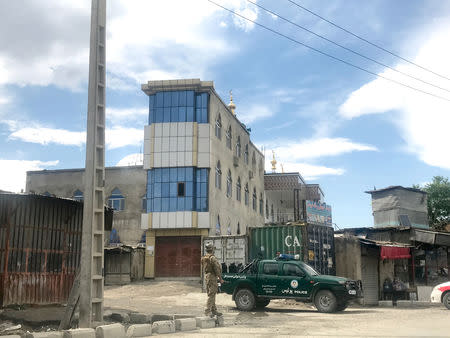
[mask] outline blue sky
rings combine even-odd
[[[251,136],[255,144],[266,149],[266,170],[270,170],[271,150],[275,151],[278,162],[283,164],[285,171],[298,171],[311,183],[319,183],[324,191],[326,200],[333,207],[333,220],[340,227],[373,226],[370,198],[364,191],[391,185],[409,186],[427,182],[435,175],[450,176],[450,139],[448,132],[450,121],[450,103],[391,83],[332,60],[235,17],[204,0],[189,1],[177,0],[109,0],[107,12],[107,143],[106,162],[108,166],[139,163],[147,114],[148,99],[139,86],[149,80],[196,78],[214,81],[217,91],[226,103],[232,88],[238,118],[252,128]],[[25,187],[25,172],[29,170],[75,168],[84,167],[90,11],[90,0],[29,0],[25,1],[1,1],[0,7],[0,92],[0,190],[19,191]],[[300,4],[360,35],[423,66],[450,77],[450,2],[434,0],[422,1],[375,1],[333,0],[324,2],[296,0]],[[389,66],[444,88],[450,88],[450,81],[431,74],[362,42],[285,1],[264,1],[258,3],[313,31]],[[243,0],[216,0],[221,4],[293,38],[381,75],[450,99],[450,92],[429,86],[346,52],[297,28]]]

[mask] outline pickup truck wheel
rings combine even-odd
[[[446,307],[446,308],[450,310],[450,292],[448,292],[444,295],[443,299],[443,303]]]
[[[235,298],[235,302],[238,309],[242,311],[251,311],[255,306],[255,297],[253,293],[253,292],[248,289],[241,289],[236,293]]]
[[[337,309],[335,310],[340,311],[344,311],[348,306],[348,302],[342,302],[344,303],[340,303],[337,305]]]
[[[336,311],[338,306],[337,300],[335,296],[331,291],[327,290],[321,290],[316,293],[314,300],[314,303],[316,307],[319,312],[327,313],[331,313]]]
[[[263,308],[267,306],[270,302],[270,299],[257,299],[256,302],[256,308]]]

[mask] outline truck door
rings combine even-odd
[[[309,277],[297,264],[293,263],[283,263],[280,279],[280,295],[285,297],[308,298],[310,295],[312,289],[312,285]]]
[[[278,262],[260,262],[259,273],[258,271],[257,292],[258,296],[278,296],[280,288],[279,285],[279,266]]]

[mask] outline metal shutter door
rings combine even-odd
[[[364,296],[363,305],[378,305],[378,296],[379,292],[378,279],[378,258],[373,256],[362,256],[361,262],[362,276],[362,281]]]
[[[156,237],[155,250],[155,277],[200,277],[200,261],[201,257],[200,238],[199,236],[179,237],[176,236],[172,237]]]

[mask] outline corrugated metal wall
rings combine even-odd
[[[37,195],[0,194],[0,304],[4,306],[14,304],[41,304],[62,303],[67,300],[80,261],[82,226],[82,214],[83,206],[81,202]]]

